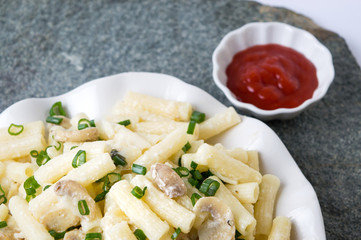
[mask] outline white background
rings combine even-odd
[[[278,7],[284,7],[311,18],[315,23],[321,27],[336,33],[345,39],[348,46],[358,62],[359,66],[361,66],[361,0],[257,0],[257,2],[267,5]]]

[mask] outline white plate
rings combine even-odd
[[[191,102],[194,108],[211,116],[227,108],[206,92],[194,86],[188,84],[174,77],[166,75],[153,73],[123,73],[91,81],[63,95],[55,97],[40,99],[28,99],[15,103],[4,111],[0,116],[0,127],[6,127],[13,123],[18,124],[41,119],[45,119],[52,104],[56,101],[62,101],[63,105],[70,116],[80,112],[86,113],[91,118],[101,118],[108,113],[117,100],[121,99],[128,90],[134,91],[168,99]],[[259,150],[261,158],[261,172],[274,174],[280,178],[281,186],[275,214],[289,216],[292,220],[292,240],[326,240],[322,215],[316,194],[310,183],[306,179],[277,135],[266,125],[261,121],[248,117],[243,117],[242,123],[216,138],[210,140],[211,143],[220,142],[227,147],[242,147],[248,150]]]

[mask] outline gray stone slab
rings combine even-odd
[[[172,75],[204,89],[226,105],[230,103],[212,81],[212,69],[211,56],[214,49],[226,33],[251,21],[279,21],[303,28],[311,32],[332,51],[336,74],[335,79],[324,99],[317,104],[294,119],[286,121],[271,121],[267,123],[280,137],[287,147],[303,172],[316,190],[322,209],[328,239],[360,239],[358,229],[361,229],[361,126],[360,122],[361,110],[361,74],[360,69],[342,37],[319,27],[307,18],[285,9],[268,7],[254,2],[223,0],[219,1],[202,1],[198,0],[186,1],[88,1],[84,0],[74,1],[44,0],[40,1],[0,0],[0,112],[15,102],[28,97],[49,97],[64,93],[92,79],[127,71],[141,71],[158,72]]]

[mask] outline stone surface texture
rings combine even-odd
[[[29,97],[48,97],[62,94],[90,80],[123,72],[136,71],[157,72],[172,75],[203,89],[227,105],[231,104],[213,82],[211,57],[214,49],[225,34],[249,22],[258,21],[278,21],[287,23],[310,31],[332,52],[336,75],[334,81],[325,97],[321,101],[292,120],[282,121],[275,120],[267,123],[280,137],[303,172],[315,189],[319,199],[323,214],[327,239],[360,239],[361,215],[361,71],[344,40],[336,34],[320,28],[307,18],[285,9],[268,7],[254,2],[225,0],[217,1],[208,1],[194,0],[189,1],[113,0],[96,1],[44,0],[27,1],[23,0],[0,0],[0,112],[15,102]]]

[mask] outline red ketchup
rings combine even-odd
[[[315,66],[302,54],[290,48],[275,44],[268,44],[264,45],[258,45],[251,47],[239,52],[234,56],[232,61],[228,66],[226,70],[227,79],[227,87],[234,93],[238,100],[246,103],[250,103],[264,110],[271,110],[279,108],[293,108],[299,106],[306,100],[311,98],[318,85]]]

